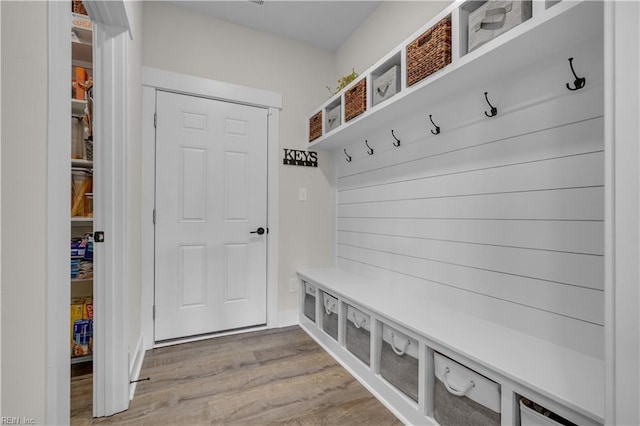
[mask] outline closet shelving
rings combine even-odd
[[[540,59],[598,34],[602,17],[599,10],[587,1],[533,1],[531,18],[471,52],[467,53],[468,14],[484,2],[470,1],[458,1],[447,8],[395,49],[386,55],[354,81],[315,110],[309,117],[321,110],[325,113],[331,106],[340,103],[344,106],[344,94],[363,78],[367,79],[367,108],[365,112],[345,123],[343,107],[341,125],[328,132],[324,122],[322,135],[307,145],[309,149],[331,150],[340,149],[357,140],[365,140],[368,132],[373,132],[386,125],[390,131],[392,123],[410,113],[430,107],[436,108],[438,103],[454,95],[467,92],[477,92],[479,97],[483,97],[482,83],[510,75],[515,69],[534,64]],[[452,60],[450,64],[412,86],[406,86],[406,46],[446,16],[452,16]],[[390,65],[399,63],[401,67],[401,90],[395,96],[376,105],[372,105],[373,78],[388,69]],[[581,22],[580,31],[574,31],[574,22]],[[428,112],[424,119],[428,120]]]
[[[87,16],[74,13],[70,13],[70,21],[72,62],[71,70],[71,80],[75,78],[75,67],[83,67],[91,77],[92,72],[92,22]],[[72,157],[70,161],[70,175],[73,170],[87,171],[90,176],[93,170],[93,163],[91,153],[88,160],[85,146],[87,137],[83,127],[87,124],[82,121],[88,105],[87,99],[78,99],[72,96],[71,105],[71,111],[73,134],[72,147]],[[91,209],[84,208],[84,214],[70,217],[71,238],[80,238],[93,232],[93,219]],[[71,298],[88,298],[93,296],[93,277],[78,277],[71,279]],[[71,363],[75,364],[92,361],[92,354],[76,355],[71,353]],[[70,260],[93,261],[83,256],[71,256]],[[93,196],[89,193],[89,197]]]

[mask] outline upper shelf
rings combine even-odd
[[[369,88],[367,110],[357,117],[324,134],[309,144],[308,149],[334,149],[342,147],[378,127],[390,124],[409,113],[426,105],[435,105],[445,99],[460,93],[481,88],[483,83],[497,80],[512,73],[519,68],[536,63],[542,58],[602,33],[603,29],[602,2],[582,1],[564,1],[557,3],[539,2],[533,1],[533,17],[469,53],[463,52],[466,48],[466,43],[456,41],[466,33],[458,28],[459,22],[464,20],[464,8],[470,2],[458,2],[446,9],[402,44],[366,71],[356,82],[364,78],[370,79],[392,57],[406,54],[406,45],[445,16],[452,15],[452,62],[441,70],[408,88],[403,75],[401,91],[390,99],[372,107],[370,84],[366,84]],[[314,111],[324,110],[339,99],[344,103],[344,93],[352,88],[351,84]]]
[[[72,50],[72,59],[75,61],[90,63],[92,62],[92,23],[88,16],[72,13],[71,16],[71,28]]]

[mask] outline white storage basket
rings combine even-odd
[[[374,78],[373,85],[373,105],[376,105],[381,102],[390,98],[400,91],[400,65],[395,65],[378,77]]]
[[[435,389],[434,418],[443,426],[473,425],[477,426],[500,425],[501,417],[501,408],[500,385],[456,362],[436,352],[434,356],[435,364],[436,385]]]
[[[384,379],[413,400],[418,402],[418,388],[419,366],[418,356],[419,351],[418,342],[414,339],[385,324],[383,326],[383,338],[380,362],[380,374]]]
[[[342,114],[341,105],[339,104],[331,108],[327,108],[326,113],[325,130],[325,134],[336,128],[340,126],[341,122]]]
[[[470,52],[491,40],[504,33],[530,18],[532,15],[532,4],[531,0],[517,0],[511,1],[493,0],[489,0],[469,15],[468,40],[468,51]]]
[[[325,332],[326,333],[336,340],[338,339],[338,299],[328,294],[323,292],[323,308],[322,312],[323,318],[322,323],[322,327]]]
[[[575,424],[565,419],[537,404],[525,398],[521,398],[519,403],[520,407],[520,426],[578,426]]]
[[[305,290],[303,311],[305,316],[315,323],[316,320],[316,288],[308,282],[303,282]]]
[[[354,355],[367,365],[370,365],[370,315],[367,314],[349,305],[347,308],[347,315],[345,345],[348,351]]]

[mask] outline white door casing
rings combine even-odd
[[[48,2],[48,82],[47,219],[47,288],[46,303],[47,315],[45,424],[68,424],[70,392],[68,328],[70,283],[68,254],[69,232],[69,187],[70,93],[67,89],[71,59],[69,24],[70,11],[66,3]],[[126,138],[122,136],[126,126],[125,113],[127,42],[122,33],[127,31],[132,35],[128,23],[128,13],[122,0],[85,0],[85,4],[94,23],[99,25],[94,27],[94,71],[100,74],[101,95],[96,95],[96,108],[105,110],[107,106],[121,114],[97,114],[94,118],[94,137],[109,144],[109,150],[113,155],[113,161],[104,165],[102,179],[114,202],[94,207],[95,218],[102,216],[121,218],[126,208],[120,183],[124,181],[122,147],[126,146]],[[94,336],[100,343],[100,348],[94,347],[94,416],[107,416],[126,409],[129,401],[126,338],[126,310],[125,282],[116,278],[125,270],[123,255],[108,260],[100,269],[109,277],[94,278],[95,286],[107,281],[109,297],[96,297],[96,312],[102,312],[101,331],[96,330]],[[114,228],[109,245],[109,252],[124,253],[123,228],[116,220],[105,221],[103,230],[108,233]],[[96,8],[104,13],[96,14]],[[95,351],[103,351],[99,356]]]
[[[267,109],[161,91],[157,95],[156,160],[156,303],[155,340],[159,341],[266,324],[266,265],[267,183],[266,179],[267,127]],[[262,227],[264,234],[250,233]]]
[[[146,350],[163,345],[154,341],[153,303],[154,299],[155,257],[155,226],[153,222],[153,213],[155,206],[155,135],[154,118],[157,91],[161,90],[261,107],[268,109],[268,155],[268,217],[269,237],[267,241],[267,327],[277,327],[279,323],[278,308],[278,217],[279,116],[282,105],[282,95],[274,92],[148,67],[143,67],[142,74],[143,90],[142,198],[142,299],[141,322]]]

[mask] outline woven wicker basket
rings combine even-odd
[[[75,13],[84,15],[88,15],[88,14],[82,1],[83,0],[72,0],[72,12]]]
[[[441,69],[451,62],[451,17],[446,17],[439,22],[413,41],[407,47],[407,85],[410,86]]]
[[[362,79],[351,88],[345,92],[344,96],[345,108],[345,122],[354,118],[366,111],[366,79]]]
[[[321,136],[322,136],[322,111],[320,111],[313,115],[309,120],[309,142],[313,141]]]

